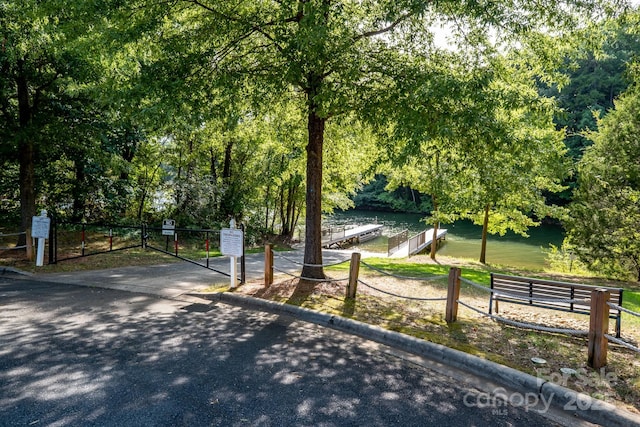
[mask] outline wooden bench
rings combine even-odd
[[[491,287],[492,291],[489,303],[489,315],[493,310],[493,305],[495,301],[495,312],[498,313],[498,301],[506,302],[588,315],[590,314],[591,292],[596,289],[604,289],[610,291],[610,302],[622,307],[623,289],[610,287],[596,286],[515,276],[491,273]],[[621,320],[621,311],[610,307],[609,318],[616,320],[616,337],[620,338]]]

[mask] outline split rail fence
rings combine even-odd
[[[30,229],[22,232],[4,233],[0,232],[0,251],[4,251],[25,250],[27,259],[33,259],[33,244],[30,232]],[[25,244],[21,245],[10,243],[9,240],[17,242],[20,238],[20,236],[25,236]]]
[[[538,331],[586,337],[588,341],[588,365],[597,370],[607,364],[608,343],[613,343],[640,354],[640,347],[609,334],[609,319],[612,311],[623,312],[631,316],[640,317],[640,313],[622,307],[621,298],[617,298],[615,303],[611,301],[611,290],[604,288],[593,288],[588,296],[582,295],[578,298],[553,298],[545,297],[538,299],[534,296],[515,294],[496,290],[462,277],[460,268],[452,267],[447,275],[424,277],[413,277],[390,274],[361,260],[361,253],[354,252],[349,259],[321,266],[327,267],[350,262],[348,277],[336,279],[332,278],[322,279],[309,278],[294,274],[274,265],[274,252],[269,244],[265,248],[265,287],[269,286],[273,283],[274,271],[279,272],[298,279],[319,282],[345,282],[345,298],[355,299],[358,285],[362,285],[380,293],[405,300],[445,302],[445,319],[447,323],[456,323],[460,305],[474,312],[498,322],[515,327]],[[503,299],[507,295],[512,301],[519,300],[524,303],[563,303],[588,305],[589,311],[584,313],[589,315],[589,329],[585,330],[552,327],[544,325],[518,321],[484,311],[463,300],[460,295],[461,282],[488,294],[492,300],[498,292]],[[361,265],[380,274],[402,280],[411,280],[431,282],[447,278],[448,282],[446,294],[438,297],[425,298],[403,295],[383,289],[383,286],[375,286],[360,279],[359,274]],[[278,254],[279,259],[304,267],[309,265]],[[619,335],[619,316],[617,322],[618,324],[617,335]]]

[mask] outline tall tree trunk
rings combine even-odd
[[[430,248],[430,257],[432,260],[436,260],[437,240],[438,228],[439,224],[438,223],[434,223],[433,228],[434,226],[433,231],[432,240]],[[436,213],[438,208],[436,196],[432,196],[433,210]]]
[[[294,231],[297,226],[302,209],[301,207],[300,207],[296,204],[294,207],[295,216],[294,219],[292,228]],[[292,234],[293,236],[293,231]]]
[[[193,139],[189,138],[188,141],[188,151],[186,157],[186,163],[184,166],[184,177],[178,177],[177,189],[178,187],[181,200],[177,200],[176,204],[182,212],[190,212],[192,207],[191,206],[193,199],[193,191],[190,185],[194,172],[195,166],[193,157],[194,147]],[[180,162],[179,175],[183,171],[182,160]],[[182,150],[179,155],[182,157]]]
[[[225,146],[224,155],[222,177],[222,188],[223,186],[222,196],[220,200],[219,213],[220,219],[229,219],[234,216],[235,216],[236,212],[234,212],[233,203],[234,196],[232,186],[232,154],[234,142],[233,140],[229,140]]]
[[[181,147],[179,150],[178,165],[177,172],[176,176],[175,206],[180,206],[182,199],[183,190],[182,187],[182,157],[183,155]]]
[[[271,177],[266,174],[264,174],[268,176],[267,181],[265,192],[264,202],[265,214],[265,221],[264,226],[265,230],[268,230],[270,210],[271,196],[271,189],[272,181]],[[268,157],[268,161],[265,172],[270,171],[271,167],[272,159],[270,154]]]
[[[265,218],[264,229],[268,231],[269,224],[270,208],[270,194],[271,186],[267,185],[265,192],[264,206],[265,210]]]
[[[19,145],[19,157],[20,169],[19,173],[20,187],[20,197],[21,215],[22,229],[31,228],[32,216],[36,215],[35,175],[35,148],[33,142],[26,137],[22,136]]]
[[[294,213],[293,211],[295,204],[295,194],[297,186],[297,180],[293,176],[289,181],[288,187],[287,202],[287,211],[286,215],[287,229],[287,237],[291,237],[293,233],[293,217]]]
[[[231,172],[232,155],[232,151],[234,143],[233,140],[229,140],[225,147],[223,167],[223,179],[227,179],[231,178],[232,170]]]
[[[286,234],[286,220],[285,216],[284,199],[284,184],[282,184],[279,189],[279,206],[280,222],[281,226],[280,235],[283,236]]]
[[[78,159],[75,163],[75,178],[72,189],[73,201],[73,206],[71,218],[72,222],[79,222],[84,218],[86,203],[85,191],[84,190],[85,176],[84,167],[81,161]]]
[[[144,212],[144,207],[146,200],[147,189],[146,191],[147,183],[148,171],[145,170],[145,176],[142,181],[141,186],[141,192],[138,211],[137,215],[137,219],[140,223],[142,221],[142,217]]]
[[[322,263],[321,220],[322,165],[323,157],[323,142],[326,119],[319,117],[317,113],[317,108],[313,100],[313,92],[309,94],[308,135],[308,144],[306,148],[307,159],[306,174],[307,183],[306,202],[306,217],[305,221],[306,229],[304,260],[305,265],[302,270],[302,276],[312,278],[325,278]]]
[[[19,118],[20,134],[18,142],[19,160],[19,177],[21,216],[22,229],[31,228],[32,217],[36,214],[35,169],[35,146],[33,141],[27,130],[31,123],[32,115],[32,107],[30,104],[30,99],[27,79],[22,70],[22,61],[18,61],[18,75],[16,79]]]
[[[217,173],[216,169],[217,165],[217,155],[213,147],[210,147],[210,161],[209,170],[212,183],[215,185],[217,181]]]
[[[481,252],[479,262],[485,265],[486,261],[486,249],[488,229],[489,217],[490,208],[490,204],[487,204],[485,208],[484,215],[482,233],[481,248]]]
[[[434,178],[434,186],[432,198],[433,207],[431,212],[438,213],[438,200],[437,195],[441,190],[441,186],[438,179],[439,173],[439,162],[440,152],[436,151],[434,159],[435,164],[434,171],[435,169]],[[437,235],[439,223],[434,223],[432,228],[434,228],[430,250],[430,257],[433,261],[436,259],[437,241]]]

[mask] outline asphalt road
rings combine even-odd
[[[491,400],[482,392],[460,380],[454,380],[378,344],[284,316],[248,310],[220,303],[209,305],[117,290],[28,280],[0,274],[0,426],[296,426],[542,426],[556,425],[535,411]]]

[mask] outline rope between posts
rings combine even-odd
[[[397,275],[386,272],[385,271],[371,265],[370,265],[363,261],[360,263],[370,269],[385,275],[388,276],[401,279],[409,280],[422,281],[437,280],[445,278],[448,278],[448,275],[444,275],[424,277],[416,277]]]
[[[424,301],[446,301],[447,299],[446,297],[430,298],[411,297],[407,296],[398,295],[391,292],[382,290],[371,285],[359,279],[358,282],[376,291],[392,296],[399,298],[411,300]]]
[[[278,258],[281,258],[294,264],[309,267],[330,267],[342,264],[346,262],[350,261],[350,259],[347,259],[333,263],[329,264],[308,264],[291,259],[282,255],[277,255]]]
[[[486,292],[491,292],[493,291],[489,288],[485,286],[481,285],[463,277],[459,277],[461,281],[470,285],[474,287],[482,290]]]
[[[512,326],[529,329],[547,332],[568,334],[578,336],[588,336],[588,331],[583,331],[572,329],[557,328],[547,327],[529,323],[520,322],[486,313],[459,300],[458,303],[484,316],[492,319]]]
[[[637,347],[620,339],[614,337],[607,334],[603,334],[608,340],[612,342],[620,345],[633,351],[638,352],[640,353],[640,348]]]
[[[336,282],[347,281],[348,279],[349,278],[337,279],[324,279],[310,278],[292,274],[284,270],[278,269],[278,268],[274,266],[274,270],[292,277],[303,280],[321,283],[324,282]]]
[[[640,313],[627,309],[613,303],[607,302],[610,308],[624,312],[632,315],[638,317],[640,317]]]

